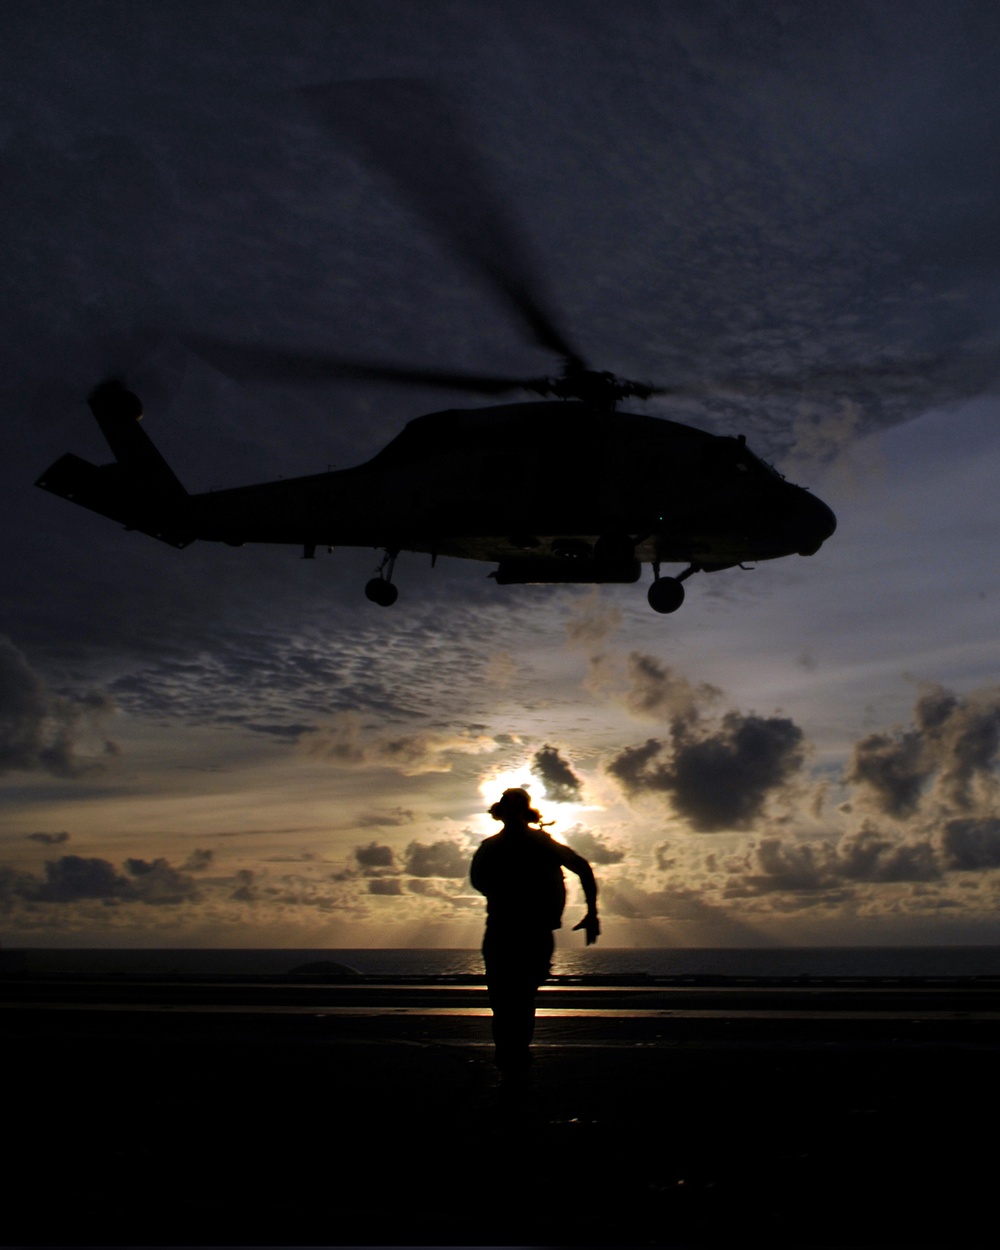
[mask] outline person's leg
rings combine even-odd
[[[497,1066],[505,1072],[524,1071],[529,1064],[529,1048],[533,1035],[535,1019],[535,997],[538,986],[548,974],[553,946],[551,930],[530,932],[500,933],[487,931],[483,948],[490,1002],[493,1013],[492,1024]]]

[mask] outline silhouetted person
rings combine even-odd
[[[579,875],[588,905],[586,916],[573,930],[585,929],[588,946],[597,940],[600,930],[597,912],[597,885],[590,865],[581,855],[551,837],[540,825],[540,814],[530,806],[530,796],[522,789],[508,789],[490,809],[490,816],[503,823],[502,831],[484,840],[473,857],[470,874],[472,885],[487,897],[487,921],[482,951],[493,1018],[492,1026],[497,1065],[506,1076],[526,1073],[534,1027],[536,990],[549,974],[554,945],[553,930],[561,927],[566,896],[563,867]]]

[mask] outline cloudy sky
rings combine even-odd
[[[483,908],[465,878],[471,851],[495,827],[483,812],[506,784],[526,783],[556,832],[595,863],[608,946],[995,942],[1000,885],[997,359],[1000,340],[1000,10],[986,2],[561,2],[119,3],[6,3],[0,57],[4,591],[0,607],[0,941],[44,945],[476,946]],[[490,400],[351,380],[310,387],[237,383],[182,346],[195,336],[447,368],[536,377],[554,368],[493,289],[430,228],[382,170],[310,111],[300,87],[394,77],[427,79],[449,95],[564,332],[594,366],[700,392],[628,407],[734,435],[833,506],[840,527],[818,555],[694,577],[675,617],[651,613],[642,587],[496,587],[485,565],[402,556],[397,605],[383,611],[362,595],[379,553],[344,549],[306,562],[291,548],[192,546],[180,552],[35,489],[34,480],[64,451],[101,463],[111,459],[84,401],[95,381],[117,372],[144,398],[145,428],[192,492],[361,463],[419,413]],[[405,144],[427,144],[419,117],[399,116]],[[451,204],[476,212],[442,161]],[[728,391],[710,383],[733,374],[763,381]]]

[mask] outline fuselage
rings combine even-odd
[[[836,527],[832,512],[811,493],[786,481],[750,451],[741,439],[716,436],[686,425],[635,413],[596,414],[580,402],[543,401],[470,410],[449,410],[417,418],[371,460],[355,468],[213,492],[178,501],[177,523],[199,538],[238,544],[251,542],[378,547],[492,561],[514,558],[542,561],[572,558],[607,534],[630,535],[638,560],[720,566],[815,551]]]

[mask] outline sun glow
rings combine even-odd
[[[577,823],[586,818],[585,813],[603,810],[601,806],[582,802],[561,802],[540,797],[535,791],[543,792],[544,788],[539,780],[532,775],[529,764],[516,769],[498,770],[487,774],[480,783],[479,788],[486,809],[479,819],[480,826],[489,834],[497,832],[499,827],[487,811],[501,796],[506,789],[517,788],[526,790],[531,797],[533,807],[540,811],[547,830],[556,841],[566,842],[565,834]]]

